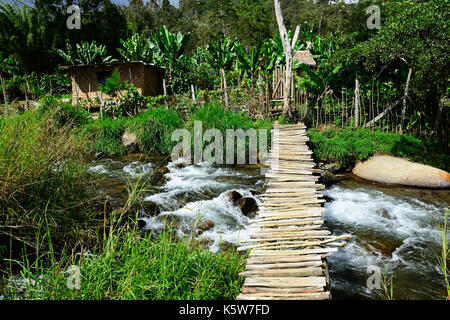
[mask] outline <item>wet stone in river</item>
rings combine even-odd
[[[243,198],[240,202],[240,208],[243,214],[248,217],[254,217],[256,214],[258,210],[258,206],[256,200],[253,198]]]
[[[228,196],[232,202],[236,205],[240,204],[241,201],[243,197],[238,191],[233,190],[228,193]]]

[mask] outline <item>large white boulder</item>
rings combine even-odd
[[[384,183],[404,185],[409,186],[435,188],[450,188],[450,174],[446,171],[422,164],[414,163],[404,159],[388,156],[374,156],[363,162],[358,162],[353,170],[353,172],[356,176],[368,180]]]

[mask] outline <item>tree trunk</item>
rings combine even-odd
[[[412,68],[409,68],[409,70],[406,83],[404,94],[405,97],[403,101],[403,106],[401,114],[401,118],[400,131],[401,135],[403,132],[403,130],[406,112],[406,98],[408,95],[409,85],[412,73]]]
[[[258,74],[258,78],[259,96],[260,108],[259,113],[262,115],[264,115],[264,94],[263,81],[262,76],[260,71]]]
[[[222,67],[222,73],[223,81],[224,91],[225,105],[228,110],[229,104],[229,102],[227,89],[227,85],[225,71]]]
[[[280,2],[279,0],[274,0],[275,13],[281,39],[282,39],[283,47],[286,59],[286,72],[284,82],[284,90],[283,94],[284,106],[283,114],[291,118],[292,116],[292,111],[290,107],[291,95],[292,70],[293,60],[293,54],[298,38],[300,28],[301,27],[297,26],[293,40],[292,44],[290,44],[288,35],[283,19]]]
[[[358,127],[359,125],[359,82],[358,77],[356,74],[355,81],[355,127]]]
[[[448,153],[449,149],[448,142],[448,115],[445,109],[446,109],[444,103],[444,96],[446,95],[442,95],[440,99],[435,118],[435,129],[438,139],[442,146],[445,153]]]

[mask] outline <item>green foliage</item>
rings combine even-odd
[[[26,259],[22,264],[22,274],[28,279],[33,279],[21,295],[12,290],[6,293],[8,299],[23,299],[90,300],[190,300],[235,299],[239,293],[243,284],[243,278],[238,275],[244,269],[246,257],[233,250],[215,253],[200,248],[185,240],[172,240],[172,233],[163,233],[157,240],[151,233],[141,234],[127,226],[115,229],[113,226],[104,236],[107,240],[98,246],[89,254],[63,255],[58,263],[49,264],[42,259],[30,265]],[[81,273],[81,288],[77,290],[67,289],[67,268],[74,265],[79,266]],[[38,273],[44,277],[38,278]]]
[[[120,78],[120,72],[116,69],[115,69],[109,78],[106,79],[104,84],[100,82],[99,87],[100,91],[104,93],[113,98],[118,97],[116,96],[121,95],[121,91],[122,91],[128,88],[128,84],[126,81],[122,82]]]
[[[403,135],[378,131],[373,131],[365,129],[342,129],[334,127],[323,131],[315,129],[308,130],[311,147],[314,151],[314,155],[317,161],[324,162],[338,161],[342,166],[350,168],[357,160],[365,160],[376,154],[386,154],[399,157],[407,158],[412,161],[422,163],[443,169],[449,171],[449,155],[441,153],[439,143],[423,140],[410,135]]]
[[[130,116],[135,115],[148,104],[149,98],[143,96],[133,84],[130,84],[126,81],[121,81],[120,72],[116,69],[108,79],[106,79],[105,83],[100,83],[99,86],[100,91],[112,98],[106,105],[104,109],[107,114],[113,117],[124,116]]]
[[[74,52],[72,49],[69,42],[66,42],[66,53],[62,50],[58,49],[57,52],[60,56],[66,60],[66,62],[74,65],[79,64],[86,65],[98,63],[106,63],[115,62],[118,60],[111,57],[113,56],[107,56],[106,46],[102,45],[97,45],[96,40],[91,42],[81,42],[81,44],[77,43],[76,45],[76,49]]]
[[[10,255],[15,256],[25,244],[33,243],[36,237],[42,236],[47,230],[40,225],[45,220],[48,231],[55,238],[66,240],[83,237],[75,231],[83,225],[92,221],[92,217],[83,209],[76,206],[87,199],[90,188],[93,183],[82,169],[80,162],[82,154],[85,150],[85,135],[75,135],[68,126],[59,127],[55,122],[54,112],[41,113],[34,111],[28,111],[23,114],[7,118],[0,118],[0,170],[2,174],[0,181],[0,246],[5,245],[11,249]]]
[[[231,63],[234,56],[233,52],[235,48],[235,41],[228,37],[225,38],[220,38],[214,41],[210,41],[205,48],[204,57],[208,64],[218,72],[223,69],[227,68]]]
[[[113,119],[109,118],[105,118],[105,119],[92,122],[83,128],[83,132],[87,132],[89,134],[91,142],[93,146],[94,151],[103,153],[107,155],[121,155],[126,151],[122,145],[122,136],[125,131],[126,127],[126,119],[124,118]]]
[[[172,73],[177,60],[182,56],[190,39],[190,33],[184,34],[180,32],[176,34],[172,33],[168,30],[167,26],[162,26],[157,32],[155,31],[152,32],[148,43],[154,57],[153,61],[160,65],[164,66],[168,68],[168,84],[171,88],[172,85],[173,75]]]
[[[69,127],[79,127],[88,124],[90,120],[90,116],[89,112],[83,109],[79,109],[74,106],[70,103],[62,103],[61,100],[54,96],[50,95],[41,100],[41,105],[39,109],[40,114],[47,116],[51,116],[55,122],[55,123],[58,128]]]
[[[172,132],[183,127],[183,122],[179,115],[176,111],[160,107],[156,107],[144,111],[134,118],[129,121],[128,125],[131,130],[136,133],[142,147],[142,151],[149,154],[170,154],[171,150],[176,144],[176,142],[171,141]]]
[[[126,40],[120,40],[121,44],[122,44],[123,48],[117,48],[118,51],[126,61],[134,62],[137,61],[148,62],[152,62],[152,53],[150,50],[149,45],[139,34],[135,34]]]

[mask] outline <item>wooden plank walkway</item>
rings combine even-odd
[[[243,289],[237,300],[266,300],[271,299],[318,300],[331,299],[329,279],[326,258],[329,253],[337,251],[336,247],[343,246],[350,235],[332,236],[329,231],[323,229],[322,215],[324,211],[321,191],[326,187],[317,183],[318,177],[313,174],[318,171],[313,169],[315,165],[311,157],[312,153],[307,146],[306,127],[302,124],[292,125],[274,126],[273,147],[269,155],[270,168],[266,175],[266,192],[260,197],[263,201],[258,216],[251,221],[251,239],[246,242],[245,246],[238,248],[239,251],[250,250],[245,272],[239,274],[246,278]]]

